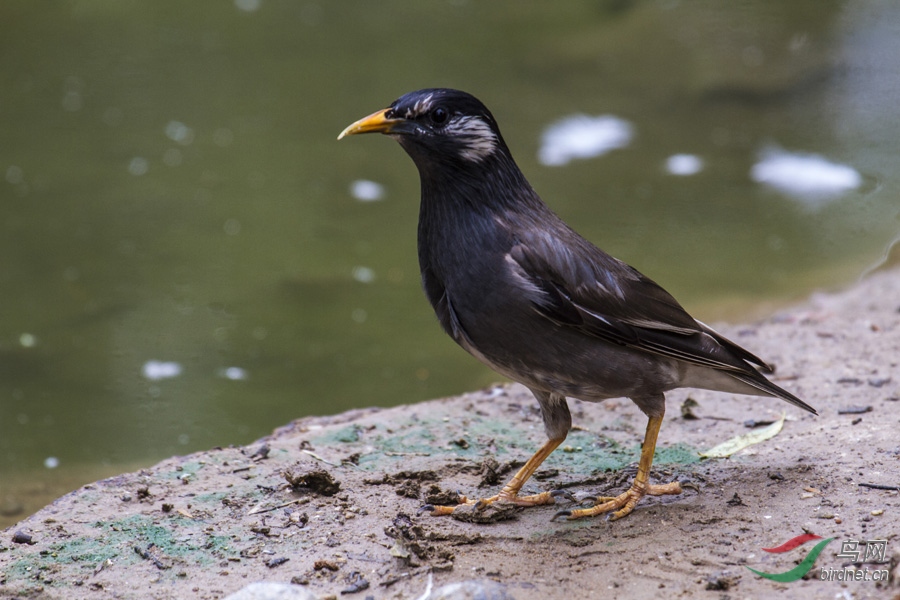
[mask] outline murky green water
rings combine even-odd
[[[293,418],[363,406],[405,403],[477,388],[497,379],[442,335],[419,289],[415,251],[418,181],[413,164],[391,140],[377,136],[335,142],[343,126],[414,88],[439,85],[470,90],[490,105],[521,165],[544,198],[583,234],[664,284],[702,319],[736,318],[823,287],[847,283],[877,261],[897,233],[900,141],[900,8],[889,2],[520,2],[310,2],[247,0],[219,3],[7,0],[0,5],[0,458],[0,501],[13,513],[23,486],[53,480],[71,482],[208,446],[247,443]],[[615,116],[630,123],[634,137],[624,148],[552,168],[537,161],[542,132],[553,123],[577,113]],[[755,182],[751,174],[767,148],[820,156],[857,172],[859,184],[841,192],[806,195]],[[362,178],[383,185],[384,199],[363,203],[350,194],[350,184]],[[685,177],[666,172],[667,158],[688,153],[700,171]]]

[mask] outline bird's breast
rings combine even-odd
[[[534,308],[543,293],[509,254],[516,241],[487,226],[456,229],[450,237],[445,230],[433,236],[420,236],[420,257],[424,289],[445,331],[468,352],[495,370],[534,389],[544,389],[567,396],[590,400],[621,396],[648,395],[673,386],[679,376],[667,361],[648,354],[615,346],[544,317]]]

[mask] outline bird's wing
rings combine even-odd
[[[518,238],[506,257],[516,277],[524,279],[536,293],[529,294],[535,309],[539,314],[562,326],[573,327],[588,335],[614,343],[723,372],[765,394],[775,396],[814,414],[815,410],[796,396],[767,380],[755,367],[771,372],[771,368],[759,358],[693,318],[660,286],[631,267],[603,252],[572,231],[563,244],[558,236],[536,235],[527,240]]]
[[[673,358],[701,366],[737,373],[753,370],[752,364],[768,370],[768,366],[759,358],[692,318],[668,292],[633,268],[603,252],[575,234],[577,241],[566,235],[568,243],[564,244],[555,237],[539,235],[519,240],[510,250],[508,259],[517,275],[526,279],[542,293],[534,296],[533,304],[538,313],[559,324],[576,328],[587,334],[618,344]]]

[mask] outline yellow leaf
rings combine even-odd
[[[783,426],[786,414],[783,412],[781,418],[770,425],[733,438],[706,451],[699,454],[701,458],[726,458],[745,448],[772,438],[780,432]]]

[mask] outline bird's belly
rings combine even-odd
[[[558,325],[539,315],[530,305],[514,302],[495,307],[482,303],[477,311],[464,304],[457,312],[466,337],[458,341],[468,352],[499,373],[530,388],[594,402],[615,397],[640,397],[655,396],[678,386],[683,373],[677,361],[607,342],[564,325]]]

